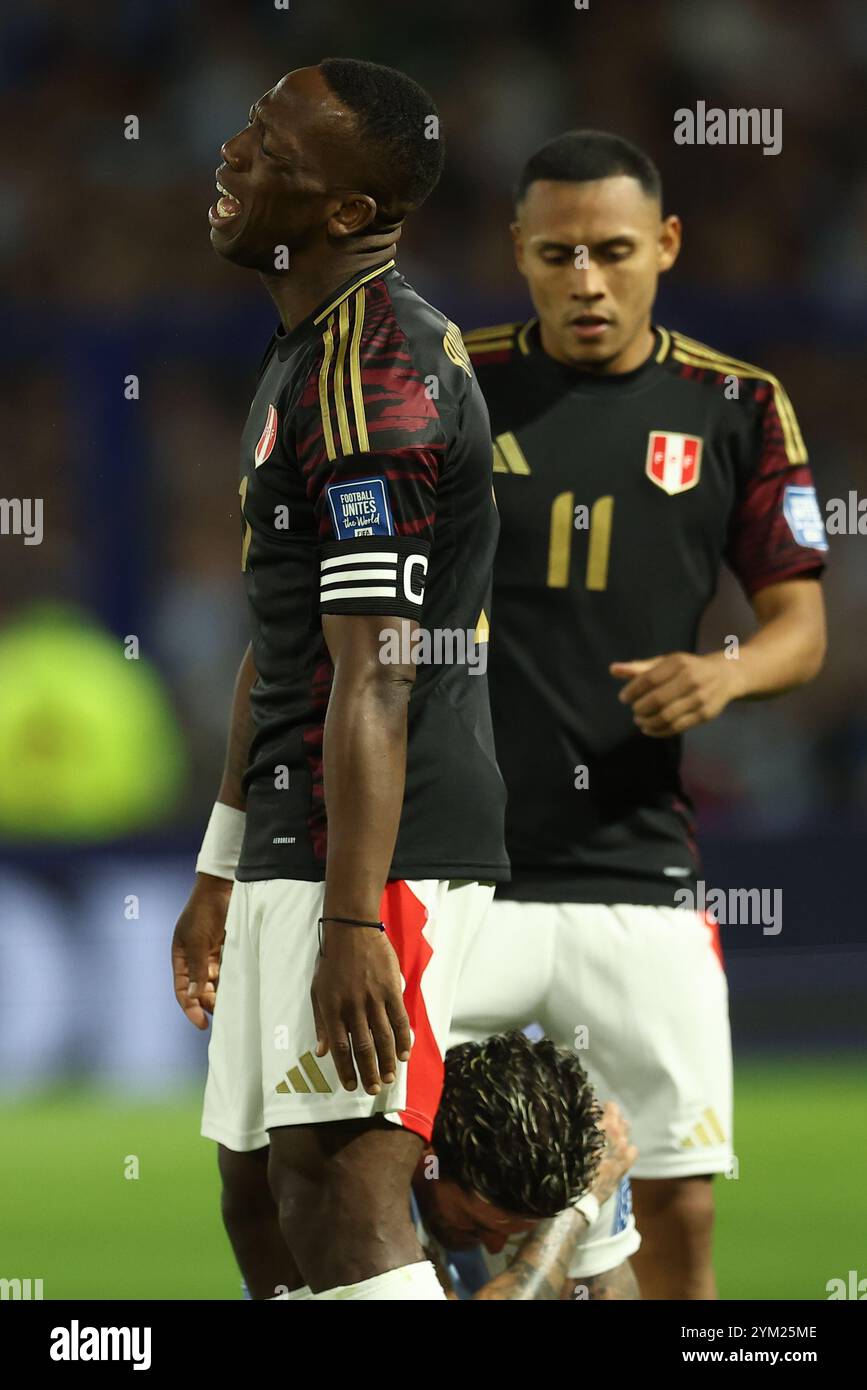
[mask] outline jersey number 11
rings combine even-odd
[[[551,505],[550,520],[547,586],[554,588],[568,588],[571,561],[572,536],[574,529],[584,529],[578,526],[574,493],[567,491],[557,495]],[[606,589],[607,583],[614,499],[610,494],[596,499],[590,507],[588,545],[585,578],[587,590],[602,591]]]

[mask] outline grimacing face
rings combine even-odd
[[[249,125],[226,141],[221,150],[224,161],[215,172],[218,198],[209,211],[211,244],[220,255],[237,264],[274,275],[276,248],[282,245],[293,251],[329,236],[342,237],[362,229],[376,216],[376,201],[354,190],[359,176],[358,156],[354,147],[355,117],[344,109],[316,67],[293,70],[251,107]]]
[[[536,181],[529,186],[511,229],[518,269],[525,278],[539,319],[544,350],[558,361],[581,369],[602,372],[627,371],[640,364],[650,348],[650,318],[659,274],[674,264],[681,244],[681,226],[677,216],[661,217],[659,203],[644,192],[637,180],[624,174],[584,182]],[[578,247],[586,247],[587,268],[575,266]]]
[[[448,1250],[467,1250],[482,1244],[491,1254],[499,1253],[511,1236],[529,1233],[538,1223],[539,1218],[519,1216],[501,1209],[474,1192],[469,1192],[449,1178],[422,1178],[413,1185],[426,1229]]]

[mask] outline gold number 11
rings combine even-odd
[[[575,503],[574,493],[570,491],[556,495],[551,507],[547,583],[548,587],[567,588],[569,579]],[[607,583],[614,501],[613,495],[606,495],[596,499],[590,510],[589,540],[586,566],[585,583],[588,590],[601,591],[606,589]]]

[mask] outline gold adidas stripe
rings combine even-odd
[[[658,326],[658,330],[661,338],[660,346],[657,352],[655,360],[658,363],[662,362],[668,354],[671,344],[671,335],[664,327]]]
[[[332,1089],[312,1053],[308,1052],[300,1057],[299,1061],[313,1087],[314,1092],[321,1093],[331,1093]]]
[[[484,341],[493,338],[497,339],[513,337],[521,324],[517,323],[506,323],[490,327],[474,329],[469,331],[463,335],[465,343],[471,340],[475,343]]]
[[[789,463],[795,465],[807,463],[808,455],[793,407],[780,381],[770,372],[716,351],[675,331],[672,336],[674,343],[673,357],[686,364],[720,371],[724,374],[750,378],[766,381],[772,386],[783,433],[785,450]]]
[[[719,1121],[713,1109],[709,1108],[703,1112],[709,1127],[717,1140],[721,1143],[725,1142],[725,1134]]]
[[[538,321],[535,317],[525,323],[518,334],[517,340],[520,351],[524,356],[529,354],[528,334]]]
[[[314,320],[314,325],[318,325],[323,320],[347,298],[360,287],[376,276],[381,274],[395,265],[395,260],[394,259],[370,271],[347,288],[328,305]]]
[[[345,298],[340,304],[338,316],[339,332],[339,340],[332,380],[332,389],[334,397],[341,443],[344,455],[352,453],[352,443],[345,397],[344,374],[345,361],[349,340],[349,303]]]
[[[330,408],[328,398],[328,374],[333,352],[333,327],[334,319],[332,314],[323,333],[324,353],[319,375],[319,401],[326,452],[329,461],[333,461],[336,457],[336,453],[330,416]]]
[[[369,452],[370,448],[365,416],[360,361],[360,343],[365,311],[365,292],[363,288],[356,291],[355,302],[355,319],[350,350],[350,373],[353,404],[359,452]]]
[[[509,471],[514,474],[526,476],[530,474],[531,470],[527,460],[513,432],[506,432],[497,436],[494,441],[495,457],[494,471]],[[505,465],[505,469],[496,467],[497,450]]]
[[[487,353],[504,350],[509,348],[513,345],[514,339],[510,338],[504,338],[480,343],[464,340],[468,350],[474,357]]]

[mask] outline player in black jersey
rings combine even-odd
[[[177,1000],[199,1028],[214,1011],[202,1132],[219,1142],[225,1223],[243,1269],[253,1250],[284,1284],[290,1248],[297,1285],[347,1298],[410,1299],[443,1297],[408,1216],[409,1183],[441,1094],[445,1045],[461,958],[507,866],[503,842],[504,788],[495,761],[481,646],[487,635],[490,582],[497,530],[487,413],[458,330],[406,283],[393,262],[404,219],[435,187],[443,163],[437,113],[429,96],[402,74],[373,64],[334,58],[289,74],[252,107],[247,128],[225,143],[210,220],[213,248],[230,262],[259,271],[281,319],[262,362],[241,448],[241,560],[251,615],[252,641],[237,682],[225,776],[199,861],[196,889],[176,928],[173,951]],[[256,1208],[266,1164],[283,1231],[276,1247],[262,1248]],[[416,665],[420,624],[428,634],[451,633],[451,663]]]
[[[691,807],[679,777],[681,735],[739,699],[774,695],[815,677],[824,654],[824,613],[819,583],[826,542],[802,439],[789,399],[774,376],[651,322],[658,276],[675,262],[682,234],[678,218],[662,215],[659,175],[648,157],[627,142],[600,132],[572,132],[553,141],[530,160],[518,183],[513,234],[517,259],[537,312],[530,321],[475,331],[466,340],[490,409],[501,536],[496,560],[490,674],[497,751],[509,794],[505,829],[513,871],[472,951],[459,995],[457,1039],[535,1019],[561,1045],[576,1040],[600,1095],[620,1099],[641,1154],[635,1169],[635,1208],[644,1244],[634,1260],[645,1297],[713,1297],[711,1174],[728,1169],[731,1152],[731,1061],[726,985],[715,925],[680,905],[698,904]],[[695,653],[697,628],[725,562],[734,570],[755,609],[757,632],[727,652]]]

